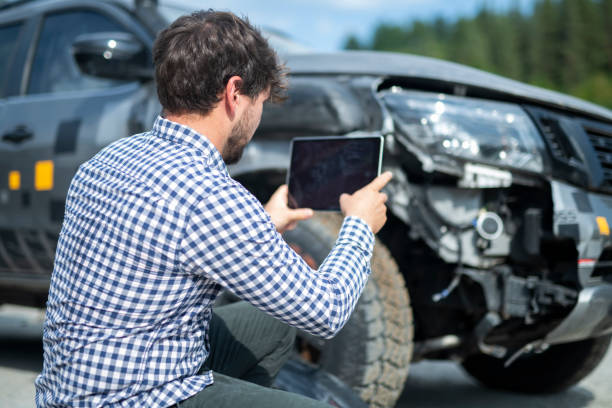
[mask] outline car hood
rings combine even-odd
[[[427,81],[466,86],[468,91],[477,90],[497,94],[502,97],[549,106],[582,113],[612,122],[612,110],[557,92],[537,87],[467,66],[455,63],[422,56],[387,52],[365,51],[346,51],[335,53],[319,53],[284,55],[286,62],[293,75],[310,74],[333,74],[372,75],[388,77],[399,77],[409,79],[423,79]]]

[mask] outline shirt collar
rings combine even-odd
[[[227,169],[221,155],[214,145],[204,136],[192,129],[188,127],[158,116],[155,121],[152,129],[152,133],[168,141],[189,146],[202,152],[207,161],[207,164],[227,173]]]

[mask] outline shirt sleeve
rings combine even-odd
[[[368,225],[361,219],[354,217],[346,217],[335,245],[318,270],[313,270],[287,244],[276,230],[270,218],[256,198],[237,182],[223,185],[194,206],[186,223],[184,236],[180,249],[180,260],[184,271],[211,279],[228,289],[244,300],[286,323],[318,336],[329,338],[334,336],[343,326],[350,316],[370,274],[370,259],[373,247],[374,237]]]

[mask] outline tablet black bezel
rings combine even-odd
[[[293,157],[294,143],[297,141],[301,142],[304,141],[315,141],[319,142],[324,141],[338,141],[366,139],[372,140],[373,139],[379,140],[379,154],[378,165],[376,171],[377,176],[381,174],[384,148],[384,137],[379,134],[370,134],[366,135],[357,135],[335,136],[298,137],[292,139],[291,141],[289,155],[289,166],[287,170],[286,179],[285,183],[287,184],[288,190],[290,209],[291,207],[291,198],[289,184],[291,177],[291,172]],[[313,208],[314,211],[336,212],[340,211],[339,205],[338,203],[338,208],[333,209],[325,208]]]

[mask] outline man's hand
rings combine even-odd
[[[305,220],[312,217],[314,213],[312,209],[307,208],[291,209],[288,206],[288,189],[287,185],[281,185],[272,196],[264,208],[271,218],[276,228],[279,233],[294,229],[297,225],[297,221]]]
[[[347,194],[342,194],[340,198],[340,206],[344,216],[355,216],[360,218],[366,222],[370,227],[375,235],[382,227],[386,221],[386,207],[387,195],[379,191],[392,179],[392,173],[387,171],[376,178],[370,183],[351,195]]]

